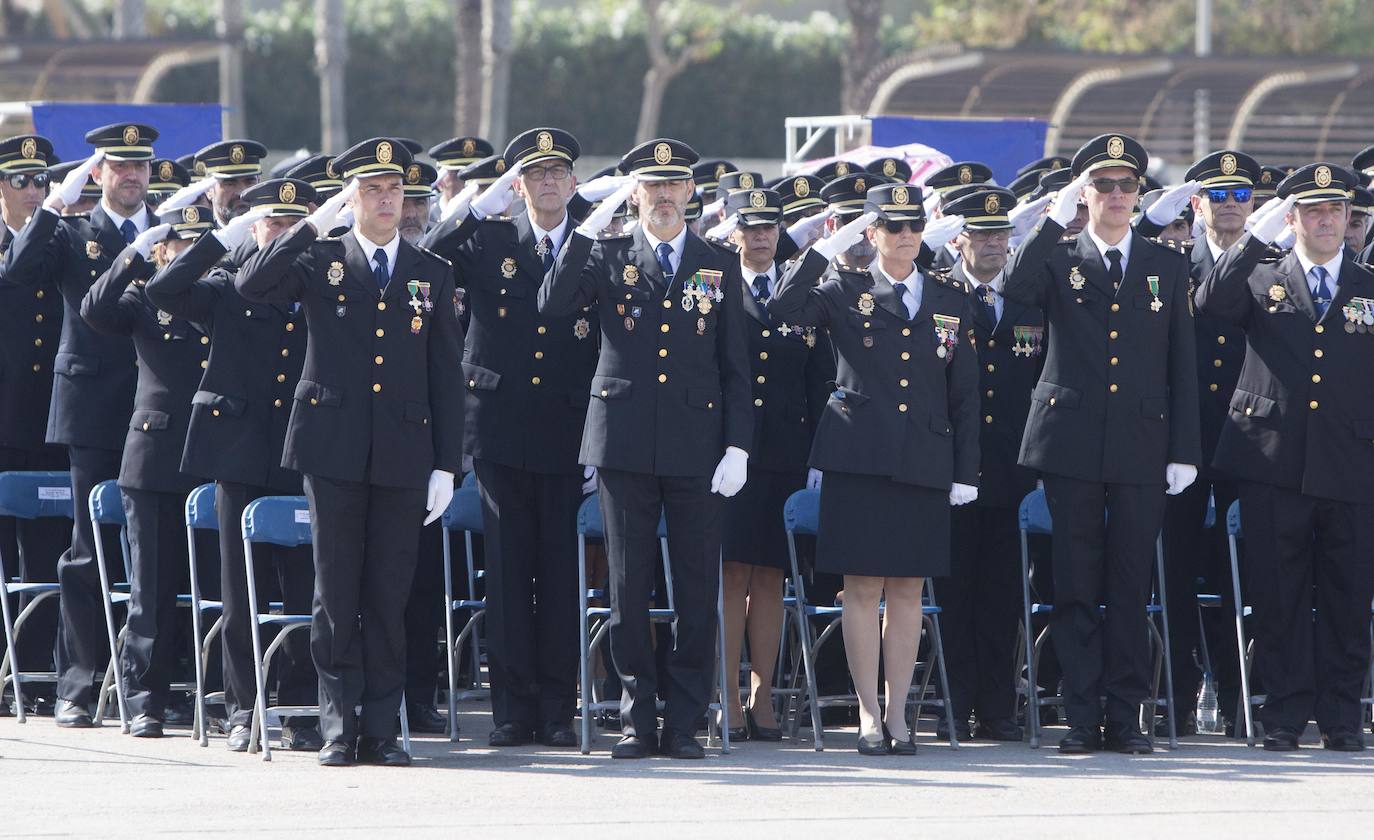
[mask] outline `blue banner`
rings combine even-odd
[[[1025,164],[1042,157],[1047,129],[1046,121],[1031,119],[942,119],[888,116],[871,117],[872,143],[877,146],[898,146],[911,143],[921,143],[945,153],[954,161],[975,160],[990,165],[997,184],[1006,185],[1015,177],[1016,170]]]
[[[35,132],[50,139],[59,158],[66,162],[85,159],[94,149],[83,140],[88,130],[114,123],[138,123],[150,126],[160,133],[153,147],[158,158],[173,158],[192,153],[221,139],[221,107],[218,103],[198,104],[166,104],[62,103],[34,103],[31,108]]]

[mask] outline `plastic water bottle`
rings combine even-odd
[[[1202,684],[1197,697],[1197,727],[1199,732],[1214,734],[1221,731],[1219,713],[1216,681],[1211,672],[1204,672]]]

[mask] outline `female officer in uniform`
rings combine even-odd
[[[837,356],[837,383],[818,426],[809,464],[825,473],[820,504],[816,570],[844,574],[843,636],[860,710],[859,753],[915,753],[904,713],[919,645],[923,578],[949,574],[950,506],[975,500],[979,456],[976,355],[966,334],[970,331],[967,285],[942,275],[921,273],[915,265],[926,219],[918,186],[885,183],[868,190],[863,215],[817,245],[784,276],[768,308],[774,321],[827,328]],[[831,259],[858,241],[864,235],[876,248],[878,257],[867,271],[837,270],[817,286]],[[885,662],[886,712],[880,713],[877,689],[880,651]],[[880,635],[878,619],[885,599]]]

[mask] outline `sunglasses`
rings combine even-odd
[[[50,177],[48,173],[44,172],[36,173],[18,173],[7,176],[7,182],[12,188],[19,189],[27,188],[31,184],[41,189],[47,188],[50,182]]]
[[[1123,194],[1133,194],[1138,192],[1140,188],[1140,182],[1135,176],[1117,179],[1101,178],[1092,179],[1091,184],[1099,194],[1109,194],[1119,187]]]
[[[891,234],[898,234],[909,229],[912,233],[922,233],[926,225],[924,221],[904,221],[888,220],[881,223],[885,231]]]
[[[1253,188],[1243,187],[1235,187],[1231,188],[1218,188],[1206,190],[1206,194],[1209,200],[1214,203],[1220,204],[1225,202],[1228,196],[1232,197],[1238,203],[1244,203],[1250,201],[1253,195]]]

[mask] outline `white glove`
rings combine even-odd
[[[1182,492],[1195,481],[1199,470],[1194,465],[1170,463],[1166,467],[1166,481],[1167,485],[1166,494],[1171,495],[1177,495]]]
[[[737,213],[730,215],[723,221],[706,231],[705,237],[724,242],[739,225],[739,218]]]
[[[224,227],[213,231],[213,235],[227,251],[233,251],[241,245],[251,233],[252,225],[258,220],[267,216],[270,211],[265,207],[258,207],[230,220]]]
[[[160,213],[192,205],[214,185],[216,179],[212,176],[208,176],[176,191],[159,205],[156,212]]]
[[[480,185],[475,182],[468,182],[458,194],[450,201],[441,218],[441,222],[446,222],[460,215],[466,214],[470,208],[472,200],[477,194]]]
[[[951,488],[949,498],[951,506],[959,506],[970,503],[976,500],[978,495],[978,488],[973,486],[959,483],[954,483]]]
[[[702,218],[705,219],[716,217],[724,207],[725,203],[725,197],[720,197],[710,203],[705,205],[702,210]]]
[[[631,183],[636,179],[631,175],[618,176],[614,175],[605,175],[593,179],[578,187],[577,194],[591,203],[595,203],[612,194],[627,183]]]
[[[164,223],[149,228],[136,236],[131,245],[145,260],[149,259],[152,246],[166,238],[167,234],[171,231],[171,224]]]
[[[860,215],[813,246],[813,251],[827,260],[832,260],[838,255],[846,251],[862,239],[867,228],[878,216],[873,212],[868,212]]]
[[[943,216],[933,221],[928,222],[922,237],[922,242],[932,249],[937,251],[956,237],[965,228],[965,216],[957,215]]]
[[[338,193],[323,203],[311,214],[305,218],[314,228],[319,236],[326,236],[336,226],[342,210],[346,202],[356,194],[359,188],[360,182],[355,178]]]
[[[1190,181],[1168,189],[1156,200],[1146,212],[1147,219],[1162,227],[1174,222],[1188,205],[1191,197],[1197,193],[1201,186],[1200,182],[1194,181]]]
[[[597,491],[598,487],[597,474],[597,469],[593,466],[585,466],[583,472],[584,482],[581,488],[582,495],[586,495]]]
[[[1078,203],[1084,189],[1091,180],[1091,172],[1084,172],[1063,188],[1055,193],[1048,212],[1048,216],[1062,227],[1066,227],[1076,217]]]
[[[483,219],[498,215],[509,207],[514,197],[513,185],[522,168],[522,164],[517,162],[491,184],[476,198],[470,203],[471,211],[477,214],[479,218]]]
[[[825,222],[833,215],[833,209],[828,207],[820,213],[800,219],[787,228],[788,236],[800,247],[805,247],[813,242],[821,236],[823,231]]]
[[[98,150],[79,166],[70,171],[56,190],[44,201],[43,206],[48,209],[57,212],[79,201],[81,192],[90,178],[92,169],[103,160],[105,152]]]
[[[588,238],[596,239],[609,224],[614,217],[618,209],[624,204],[636,187],[636,183],[633,179],[624,184],[602,201],[577,228],[576,232]]]
[[[806,489],[821,489],[823,475],[822,471],[809,467],[807,476],[806,485]]]
[[[423,524],[428,525],[437,520],[443,515],[449,505],[454,494],[454,474],[443,470],[433,470],[428,481],[426,509],[430,513],[425,519]]]
[[[939,193],[932,189],[928,193],[923,200],[923,208],[928,219],[933,219],[939,207],[941,197]]]
[[[748,454],[740,448],[731,446],[727,448],[713,475],[710,488],[712,493],[717,493],[727,498],[734,496],[746,483]]]
[[[1247,218],[1245,226],[1254,238],[1267,244],[1272,244],[1278,236],[1288,226],[1287,215],[1295,203],[1296,197],[1291,195],[1284,199],[1274,198],[1269,200],[1257,211]]]
[[[1019,204],[1010,211],[1008,215],[1011,223],[1013,236],[1024,236],[1030,232],[1043,215],[1045,209],[1053,199],[1052,195],[1047,194],[1035,200]]]
[[[1282,230],[1274,240],[1273,245],[1278,248],[1287,250],[1292,248],[1295,242],[1296,236],[1296,232],[1291,225]]]

